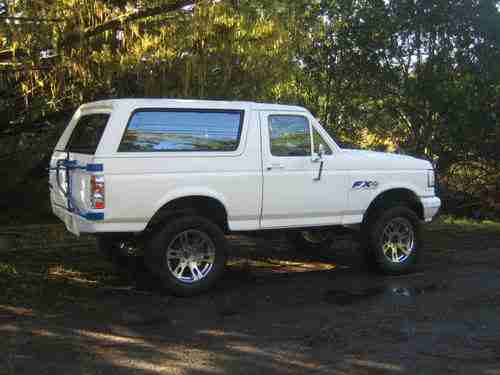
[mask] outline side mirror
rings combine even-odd
[[[323,156],[325,153],[325,148],[323,144],[319,144],[318,151],[318,153],[315,153],[313,154],[315,158],[313,158],[313,161],[318,162],[320,162],[318,174],[319,175],[315,178],[313,179],[316,181],[320,181],[321,179],[323,168],[324,163]]]
[[[315,152],[312,153],[312,161],[315,162],[319,162],[323,161],[323,156],[325,153],[325,149],[323,144],[319,144],[318,151],[317,153]]]

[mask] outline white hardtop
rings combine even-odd
[[[298,106],[242,101],[203,100],[187,99],[172,99],[150,98],[127,98],[125,99],[114,99],[98,101],[83,104],[79,109],[83,111],[98,109],[107,110],[111,110],[118,107],[123,108],[128,108],[132,110],[139,108],[182,108],[205,109],[235,109],[239,110],[244,109],[250,110],[265,111],[308,112],[305,108]]]

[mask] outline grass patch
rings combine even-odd
[[[426,230],[429,232],[441,233],[447,235],[453,234],[457,236],[483,235],[500,235],[500,222],[488,220],[479,221],[466,218],[459,218],[451,216],[441,216],[430,224],[425,226]]]
[[[32,227],[18,238],[16,247],[0,251],[0,305],[10,305],[29,308],[51,313],[65,311],[70,307],[81,310],[97,312],[101,310],[101,305],[98,295],[98,288],[105,286],[127,286],[130,282],[126,274],[119,273],[97,252],[94,241],[89,237],[83,237],[79,239],[68,237],[61,226],[42,227],[37,231]]]
[[[459,218],[451,216],[442,216],[432,225],[439,229],[443,229],[447,227],[454,230],[477,231],[477,230],[491,232],[495,232],[500,233],[500,222],[489,220],[475,220],[468,218]]]
[[[489,220],[479,221],[463,218],[458,218],[451,216],[441,216],[432,223],[424,226],[424,237],[425,251],[430,253],[449,252],[455,253],[467,251],[473,251],[488,250],[500,248],[500,222],[490,221]]]

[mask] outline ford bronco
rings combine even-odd
[[[145,264],[167,289],[178,295],[191,295],[206,290],[219,278],[224,268],[226,256],[226,234],[236,232],[260,233],[273,230],[285,231],[297,247],[304,250],[318,248],[330,244],[335,234],[347,229],[355,231],[368,260],[382,272],[392,274],[406,273],[413,269],[422,250],[420,223],[431,221],[442,203],[435,193],[435,175],[430,162],[412,157],[395,154],[345,149],[338,145],[307,110],[301,107],[247,102],[157,99],[116,99],[84,104],[77,110],[58,142],[51,159],[49,178],[52,210],[73,234],[92,233],[97,235],[98,246],[109,255],[123,250],[131,240],[143,243]]]

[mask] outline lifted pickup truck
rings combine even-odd
[[[51,160],[50,178],[52,210],[73,234],[92,233],[98,235],[98,245],[107,253],[122,251],[128,241],[141,239],[146,266],[162,281],[164,287],[179,295],[191,295],[207,289],[218,279],[224,268],[226,253],[225,234],[233,232],[256,232],[283,229],[300,249],[312,249],[327,245],[334,240],[333,234],[345,228],[355,229],[369,260],[383,272],[393,274],[409,272],[413,269],[421,250],[420,222],[431,220],[440,207],[440,199],[435,196],[435,178],[432,163],[412,157],[386,153],[341,149],[307,110],[301,107],[247,102],[153,99],[121,99],[95,102],[83,105],[77,110],[57,144]]]

